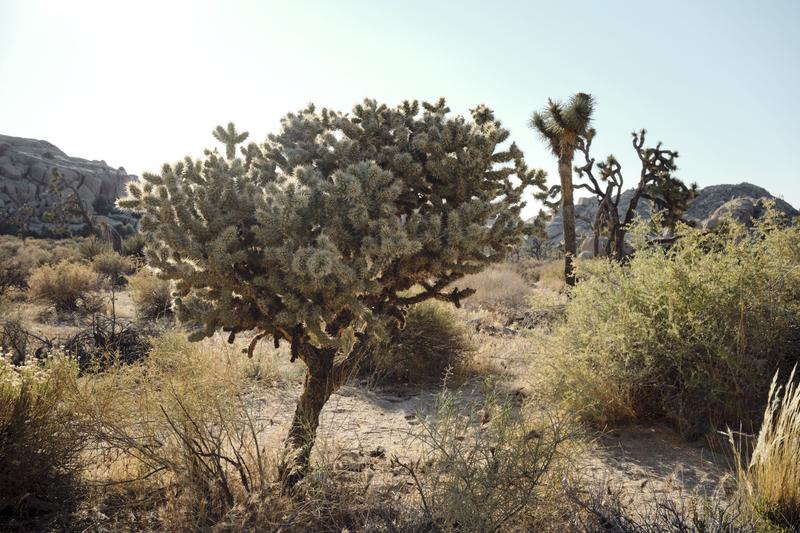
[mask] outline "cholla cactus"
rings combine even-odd
[[[368,99],[347,114],[311,106],[283,118],[281,131],[259,145],[252,143],[241,149],[241,157],[223,157],[216,151],[205,151],[205,158],[164,166],[160,174],[144,174],[144,184],[130,184],[128,197],[119,205],[142,212],[141,230],[152,237],[146,251],[148,261],[166,279],[175,280],[177,310],[181,319],[198,326],[191,338],[195,341],[222,329],[234,336],[245,331],[253,335],[250,350],[264,337],[291,343],[292,360],[299,358],[307,367],[307,376],[287,442],[293,458],[285,478],[290,485],[306,472],[320,413],[329,396],[342,385],[372,345],[403,324],[405,307],[424,300],[437,299],[458,304],[471,290],[451,286],[459,279],[503,258],[519,241],[526,227],[519,217],[524,189],[532,184],[543,188],[544,172],[528,169],[516,144],[500,149],[510,135],[485,105],[472,110],[472,121],[449,115],[444,99],[434,103],[405,102],[395,109]]]

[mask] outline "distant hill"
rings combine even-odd
[[[697,196],[690,204],[685,218],[696,221],[700,226],[713,217],[716,211],[735,200],[748,198],[754,200],[744,205],[756,204],[759,199],[775,199],[777,208],[791,216],[799,216],[800,212],[784,200],[776,198],[765,189],[750,183],[743,182],[739,184],[731,184],[713,185],[700,189]],[[593,235],[591,227],[597,208],[597,201],[593,198],[580,198],[575,206],[576,216],[576,230],[577,240],[580,246],[581,241]],[[552,219],[546,228],[548,243],[553,246],[557,246],[562,240],[562,218],[559,211]],[[633,188],[622,193],[619,206],[620,216],[624,215],[634,193]],[[651,216],[652,211],[650,201],[640,201],[637,207],[637,213],[642,217],[647,218]],[[743,202],[735,202],[740,209]],[[734,209],[732,203],[729,208]]]
[[[80,199],[80,203],[93,220],[104,221],[124,233],[130,232],[136,220],[129,215],[118,211],[113,207],[116,199],[125,193],[126,184],[137,177],[127,173],[122,167],[115,169],[101,161],[71,157],[47,141],[0,135],[0,233],[10,233],[44,237],[64,235],[64,228],[72,235],[86,234],[89,230],[85,217],[72,215],[66,220],[62,219],[60,224],[52,220],[52,214],[67,198],[74,202],[75,194]],[[64,184],[57,192],[51,189],[55,169],[63,178]]]

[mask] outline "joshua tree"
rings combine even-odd
[[[221,330],[228,332],[231,343],[240,332],[250,334],[249,354],[264,337],[291,344],[291,361],[299,359],[307,366],[305,383],[286,442],[289,459],[281,472],[287,487],[295,484],[306,473],[323,405],[346,380],[373,345],[403,326],[407,306],[433,298],[458,305],[472,290],[451,286],[459,279],[505,257],[527,229],[519,216],[523,191],[530,185],[544,186],[544,172],[528,169],[515,143],[506,150],[497,149],[510,135],[483,105],[472,110],[472,121],[450,115],[443,99],[435,103],[405,102],[395,109],[368,99],[349,114],[311,107],[284,117],[280,132],[242,149],[243,160],[227,149],[226,158],[207,150],[204,158],[164,166],[160,174],[144,174],[144,185],[129,185],[130,196],[119,204],[143,212],[140,229],[151,238],[145,255],[162,277],[176,281],[176,307],[181,318],[199,326],[189,337],[195,341]]]
[[[620,260],[625,256],[625,236],[641,199],[649,200],[656,209],[663,211],[665,224],[671,228],[681,218],[689,203],[696,195],[697,184],[688,186],[673,175],[677,168],[675,161],[679,152],[663,148],[660,142],[654,147],[645,147],[646,130],[632,133],[632,144],[641,164],[639,179],[630,202],[621,218],[619,212],[619,205],[624,181],[621,166],[613,155],[609,155],[605,161],[597,164],[599,180],[594,175],[595,160],[589,154],[595,133],[592,129],[583,137],[579,139],[576,149],[584,155],[584,165],[574,167],[579,177],[588,179],[588,183],[580,183],[574,188],[583,188],[593,193],[598,199],[598,209],[593,223],[595,256],[599,255],[599,238],[602,232],[608,235],[607,256]]]
[[[577,93],[565,104],[559,101],[549,100],[546,108],[533,114],[530,121],[531,128],[537,131],[548,144],[552,152],[558,159],[560,185],[550,191],[554,195],[560,192],[565,252],[565,279],[567,284],[571,286],[575,284],[573,261],[577,251],[575,231],[575,215],[573,199],[572,166],[575,150],[581,138],[589,132],[595,101],[591,95],[584,93]]]

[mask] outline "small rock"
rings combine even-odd
[[[386,454],[385,448],[381,447],[383,446],[378,446],[378,447],[368,453],[369,456],[375,458],[384,458]]]

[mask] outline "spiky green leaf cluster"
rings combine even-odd
[[[540,134],[543,140],[547,142],[553,153],[558,157],[573,152],[578,141],[582,137],[593,137],[595,132],[590,126],[595,106],[595,100],[592,95],[579,92],[572,96],[566,103],[550,99],[546,108],[540,111],[534,112],[529,122],[529,126]]]
[[[445,292],[445,286],[500,259],[518,243],[525,227],[519,216],[525,187],[544,184],[544,172],[528,169],[516,144],[502,149],[510,134],[484,105],[473,110],[471,120],[451,115],[443,100],[433,103],[406,102],[394,108],[368,99],[347,114],[311,106],[283,117],[280,131],[259,145],[252,143],[227,157],[207,150],[204,158],[164,166],[159,174],[144,174],[142,183],[130,185],[129,196],[119,205],[142,212],[141,230],[151,236],[146,258],[167,279],[175,280],[178,313],[185,321],[198,325],[195,340],[221,329],[235,334],[244,330],[346,352],[363,331],[380,336],[396,321],[402,321],[403,309],[411,302],[429,297],[457,302],[463,291]],[[231,125],[214,133],[228,147],[244,137]],[[408,297],[408,290],[422,286],[422,296]]]

